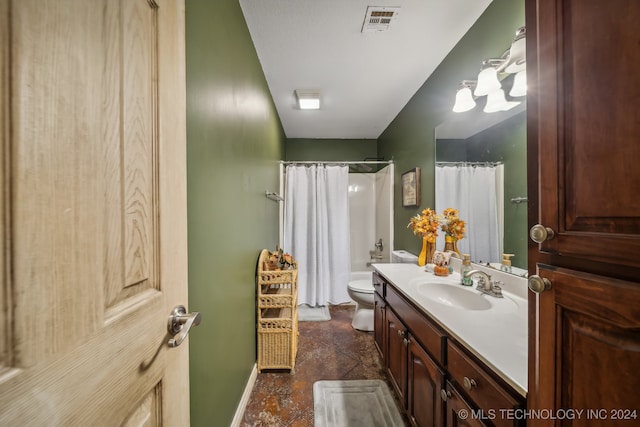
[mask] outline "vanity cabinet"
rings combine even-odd
[[[528,95],[527,118],[529,227],[539,224],[543,227],[529,250],[530,279],[529,320],[529,410],[548,410],[568,408],[602,411],[606,419],[581,420],[590,425],[611,425],[617,422],[611,417],[623,417],[618,423],[638,424],[640,409],[637,394],[640,384],[637,368],[640,364],[640,218],[640,143],[640,83],[640,55],[637,22],[640,15],[640,3],[636,0],[594,1],[557,0],[526,0]],[[530,426],[549,426],[550,420],[531,419]]]
[[[520,407],[520,402],[494,379],[488,370],[484,368],[465,350],[450,339],[447,346],[447,369],[451,383],[468,396],[483,413],[477,418],[491,420],[492,424],[498,427],[507,426],[513,426],[513,421],[501,415],[507,411],[516,409]]]
[[[446,409],[445,418],[447,427],[484,427],[487,425],[482,422],[481,417],[475,417],[470,415],[474,410],[464,399],[450,383],[446,383],[446,387],[443,391],[443,399],[446,403]]]
[[[524,407],[524,399],[506,384],[500,381],[495,374],[466,350],[464,346],[448,335],[426,314],[417,308],[392,285],[374,272],[374,281],[384,282],[380,287],[385,297],[379,294],[380,319],[384,319],[382,331],[377,330],[379,323],[375,322],[374,336],[382,341],[382,358],[390,381],[413,427],[438,426],[484,425],[481,414],[495,414],[494,418],[486,415],[486,425],[498,427],[520,425],[519,422],[499,419],[499,409],[515,409]],[[467,409],[468,419],[458,418],[460,409]]]
[[[381,357],[383,365],[386,366],[385,357],[385,353],[383,349],[386,334],[385,329],[386,309],[386,305],[383,297],[384,293],[384,284],[378,277],[374,277],[374,341],[376,349]],[[375,282],[378,279],[378,283]]]
[[[412,426],[438,426],[442,425],[444,405],[440,395],[444,384],[444,371],[433,360],[416,340],[410,335],[408,345],[407,384],[407,396],[406,409]]]
[[[385,330],[387,338],[385,348],[386,370],[390,381],[401,402],[406,405],[407,364],[407,347],[406,328],[393,311],[387,307],[385,319]]]

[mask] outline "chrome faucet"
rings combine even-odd
[[[381,237],[377,242],[374,243],[375,249],[369,251],[370,257],[370,261],[366,263],[367,267],[371,266],[374,261],[381,261],[384,259],[383,252],[383,242]]]
[[[501,282],[497,281],[492,281],[491,276],[483,271],[479,270],[471,270],[466,272],[464,276],[466,278],[470,278],[475,275],[479,275],[480,277],[477,284],[476,289],[483,293],[493,297],[499,298],[503,298],[501,284]]]

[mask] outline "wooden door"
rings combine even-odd
[[[409,419],[413,427],[440,427],[444,425],[444,419],[443,402],[441,398],[441,392],[444,388],[444,373],[412,336],[409,341],[408,358],[408,374],[407,403]]]
[[[188,342],[176,348],[168,348],[167,318],[174,306],[187,303],[184,23],[184,3],[170,0],[0,0],[0,151],[2,170],[0,177],[0,236],[2,240],[0,310],[0,425],[35,426],[189,425]]]
[[[407,332],[405,327],[392,310],[387,306],[385,319],[386,325],[386,352],[385,350],[387,372],[391,383],[404,407],[406,408],[406,389],[407,367]]]
[[[635,0],[613,0],[605,2],[594,0],[526,0],[527,35],[528,113],[529,226],[538,223],[552,230],[555,236],[531,248],[529,254],[530,275],[546,280],[549,288],[538,294],[530,293],[528,409],[549,410],[564,408],[583,410],[582,418],[574,423],[582,425],[627,425],[613,416],[636,416],[624,422],[630,425],[637,422],[640,412],[636,391],[640,386],[640,377],[635,372],[640,361],[640,320],[638,309],[640,302],[640,167],[640,81],[636,78],[640,73],[640,37],[635,29],[640,15],[640,3]],[[549,426],[550,420],[530,418],[527,426]]]

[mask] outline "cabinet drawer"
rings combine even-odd
[[[437,327],[429,321],[425,314],[420,312],[401,297],[398,291],[389,285],[385,288],[387,293],[386,298],[387,302],[398,315],[415,338],[420,343],[433,359],[441,365],[443,365],[443,357],[442,353],[444,346],[444,333]]]
[[[378,273],[374,272],[372,276],[372,281],[374,289],[380,296],[384,298],[386,296],[385,293],[386,283],[385,281]]]
[[[494,413],[495,417],[492,422],[497,426],[513,426],[513,420],[504,419],[501,415],[501,409],[511,409],[521,407],[521,402],[518,400],[495,380],[478,364],[457,345],[449,339],[447,346],[447,369],[457,388],[465,393],[479,409],[481,409],[487,413]]]

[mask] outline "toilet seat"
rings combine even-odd
[[[356,292],[373,294],[372,293],[374,292],[374,288],[372,282],[369,280],[353,280],[355,281],[350,281],[348,284],[348,288]]]

